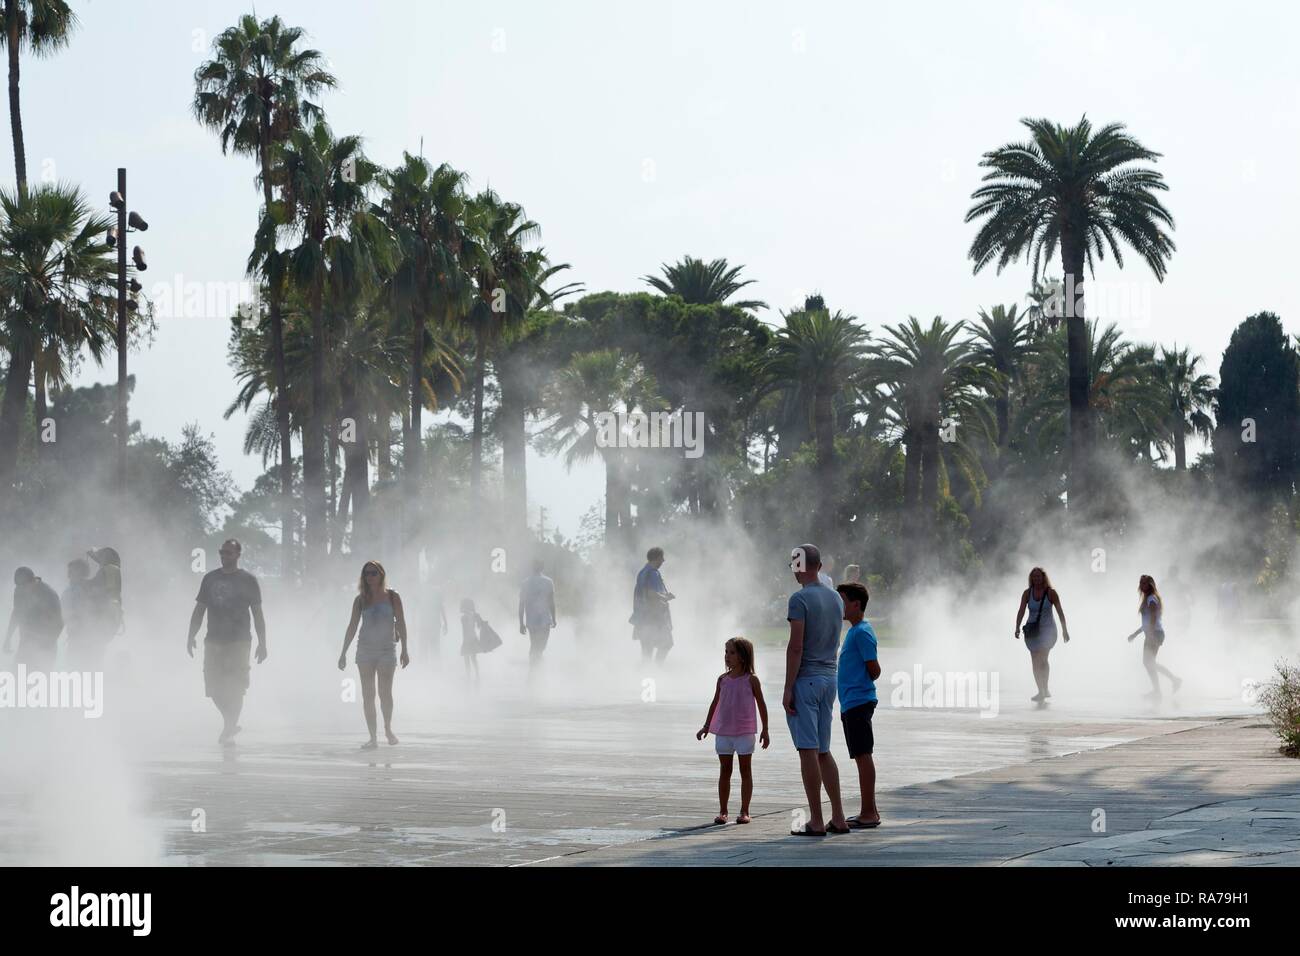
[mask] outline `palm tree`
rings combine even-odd
[[[366,190],[378,170],[362,155],[360,139],[354,135],[335,138],[324,122],[318,122],[309,130],[292,130],[279,152],[279,163],[275,173],[283,184],[283,200],[274,203],[260,234],[254,257],[274,256],[276,232],[289,233],[298,244],[282,253],[286,275],[304,295],[311,326],[311,389],[310,412],[303,435],[303,467],[306,569],[310,575],[318,569],[325,553],[327,517],[324,478],[325,417],[329,405],[326,386],[326,357],[331,351],[325,322],[327,285],[337,292],[353,292],[378,280],[388,255],[388,235],[366,199]]]
[[[5,45],[8,55],[8,91],[18,198],[26,197],[28,189],[25,149],[20,100],[20,55],[24,47],[37,57],[49,55],[67,45],[71,34],[78,24],[78,19],[64,0],[5,0],[0,15],[0,42]]]
[[[1109,251],[1122,268],[1121,242],[1132,247],[1161,282],[1175,247],[1165,227],[1172,229],[1174,220],[1156,196],[1167,189],[1161,174],[1153,168],[1132,164],[1158,160],[1159,154],[1141,145],[1121,124],[1109,124],[1095,131],[1085,116],[1071,129],[1040,118],[1021,120],[1032,136],[1029,142],[1008,144],[985,154],[980,165],[989,170],[964,221],[983,220],[969,251],[976,272],[996,259],[998,271],[1022,254],[1033,266],[1034,279],[1059,246],[1067,296],[1066,321],[1069,354],[1068,389],[1070,411],[1070,495],[1076,507],[1086,495],[1091,435],[1085,318],[1083,307],[1084,265],[1091,269]]]
[[[285,25],[277,16],[261,22],[247,14],[213,40],[214,58],[200,66],[195,74],[194,114],[202,124],[220,132],[222,151],[256,156],[264,203],[259,223],[265,221],[274,200],[273,152],[302,123],[322,120],[324,111],[309,99],[337,84],[335,78],[323,68],[323,56],[316,50],[299,48],[305,31]],[[281,463],[281,513],[282,573],[287,576],[292,547],[293,528],[291,435],[281,300],[283,295],[283,269],[272,237],[255,267],[267,286]]]
[[[819,534],[828,531],[821,505],[828,506],[833,497],[834,440],[836,431],[835,408],[843,394],[856,388],[867,352],[868,332],[859,325],[856,317],[826,310],[819,299],[806,304],[810,307],[783,315],[786,325],[775,331],[769,355],[762,368],[767,387],[781,390],[789,396],[800,417],[811,426],[819,488]]]
[[[881,417],[892,423],[905,448],[904,505],[910,510],[932,520],[941,487],[947,480],[946,455],[976,493],[983,478],[976,450],[976,439],[988,437],[993,430],[983,394],[995,380],[972,339],[958,340],[967,327],[963,321],[950,325],[937,315],[927,328],[913,317],[895,326],[885,326],[882,339],[871,347],[865,378],[877,391],[868,404],[883,403]],[[947,422],[954,426],[953,441],[941,441],[941,431]]]
[[[1149,458],[1151,445],[1168,440],[1168,404],[1153,367],[1153,348],[1126,343],[1114,322],[1102,328],[1097,320],[1088,320],[1084,329],[1089,377],[1087,382],[1089,407],[1095,410],[1101,434],[1114,447],[1123,450],[1137,458]],[[1067,444],[1067,417],[1070,412],[1065,402],[1066,372],[1070,360],[1068,339],[1065,328],[1049,333],[1035,359],[1033,374],[1036,384],[1033,398],[1023,410],[1025,430],[1033,436],[1040,452]]]
[[[605,538],[608,545],[619,538],[620,522],[630,519],[629,496],[625,449],[601,441],[599,416],[603,413],[619,414],[645,410],[657,401],[654,383],[634,357],[613,348],[576,354],[548,386],[545,402],[552,419],[539,434],[539,445],[549,452],[563,450],[566,467],[599,455],[604,462],[606,477],[605,512]],[[622,527],[624,540],[631,529]]]
[[[573,282],[547,289],[547,285],[559,273],[570,268],[568,263],[550,265],[543,250],[529,257],[529,285],[534,289],[526,321],[507,335],[496,352],[494,366],[500,389],[500,406],[497,413],[502,453],[504,526],[517,542],[522,542],[527,531],[527,414],[540,407],[543,386],[557,360],[549,331],[557,317],[549,311],[558,300],[582,290],[581,284]]]
[[[115,276],[115,264],[102,237],[111,220],[93,212],[78,190],[66,184],[43,184],[23,195],[0,190],[0,301],[3,305],[4,336],[10,355],[0,413],[0,489],[7,488],[12,478],[27,401],[27,389],[38,349],[79,351],[84,344],[98,363],[106,344],[112,340],[114,327],[106,306]]]
[[[1214,401],[1215,378],[1210,374],[1197,373],[1202,357],[1190,355],[1187,348],[1180,350],[1176,347],[1172,350],[1162,348],[1154,369],[1165,394],[1168,410],[1167,427],[1170,433],[1175,456],[1175,470],[1186,471],[1186,437],[1189,431],[1209,440],[1213,431],[1213,422],[1208,412]]]
[[[1009,307],[998,305],[993,307],[991,314],[981,308],[978,323],[971,325],[976,356],[998,376],[994,386],[997,433],[996,442],[999,448],[1005,448],[1009,437],[1011,396],[1012,389],[1020,386],[1024,361],[1035,352],[1032,323],[1019,313],[1016,304]]]
[[[540,232],[538,225],[527,218],[521,206],[503,201],[490,189],[474,197],[470,217],[482,245],[482,251],[473,265],[476,287],[476,295],[465,318],[474,338],[474,354],[471,386],[473,403],[470,486],[472,495],[477,496],[481,480],[482,461],[484,385],[488,350],[507,332],[522,323],[536,290],[531,283],[544,259],[538,260],[539,252],[525,248]]]
[[[405,474],[408,496],[413,505],[419,501],[423,447],[422,410],[430,401],[427,383],[429,357],[432,348],[440,365],[450,361],[448,351],[435,333],[468,309],[473,286],[465,264],[478,256],[478,246],[467,225],[468,201],[464,191],[466,176],[445,163],[435,168],[426,160],[404,152],[402,165],[382,175],[382,214],[395,240],[396,262],[385,287],[392,310],[410,320],[410,345],[408,366],[409,428],[405,441]],[[459,367],[453,372],[459,379]]]
[[[645,275],[641,279],[665,295],[678,295],[688,304],[728,304],[746,311],[767,308],[766,303],[757,300],[727,301],[737,292],[756,280],[737,281],[744,266],[730,267],[725,257],[708,262],[689,256],[672,265],[662,264],[663,277]]]

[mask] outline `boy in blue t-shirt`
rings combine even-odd
[[[843,642],[837,670],[838,695],[842,721],[850,757],[857,763],[861,793],[861,810],[859,815],[846,819],[851,829],[873,828],[880,825],[880,817],[875,801],[875,769],[872,755],[874,744],[872,717],[878,701],[875,684],[882,671],[877,658],[877,638],[871,626],[862,616],[869,597],[866,587],[859,582],[840,584],[837,589],[843,600],[845,619],[851,626]]]

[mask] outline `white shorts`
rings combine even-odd
[[[718,755],[753,755],[756,735],[751,733],[738,735],[715,735],[715,750]]]

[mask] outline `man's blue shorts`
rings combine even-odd
[[[833,674],[796,678],[793,690],[795,715],[786,714],[788,726],[797,749],[815,749],[820,753],[829,753],[831,748],[832,710],[836,698],[837,682]]]

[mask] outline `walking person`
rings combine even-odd
[[[400,663],[403,669],[409,665],[406,624],[400,594],[386,586],[386,572],[378,561],[368,561],[363,565],[358,587],[338,664],[340,670],[346,670],[346,655],[353,638],[357,637],[356,663],[361,680],[364,714],[370,737],[361,749],[377,749],[377,719],[375,701],[378,696],[383,716],[386,739],[391,746],[400,743],[392,730],[393,700],[393,679],[398,662],[397,643],[401,645]]]
[[[782,702],[791,736],[799,754],[801,775],[809,804],[810,820],[800,829],[790,831],[793,836],[815,836],[850,832],[842,808],[838,768],[830,751],[833,707],[836,693],[837,654],[844,609],[840,596],[820,582],[821,560],[819,549],[807,543],[793,550],[790,566],[801,588],[790,595],[787,611],[790,633],[786,654],[786,673]],[[831,821],[825,824],[821,796],[823,786],[831,803]]]
[[[1048,683],[1050,674],[1048,656],[1057,639],[1053,608],[1060,617],[1063,636],[1066,643],[1070,640],[1067,622],[1059,597],[1043,568],[1035,566],[1029,573],[1027,589],[1023,592],[1016,618],[1015,637],[1020,640],[1022,632],[1021,622],[1028,610],[1029,618],[1023,629],[1024,642],[1031,655],[1031,661],[1037,692],[1030,700],[1043,706],[1051,696]]]
[[[13,578],[15,587],[12,608],[3,649],[5,653],[11,652],[14,632],[19,632],[19,642],[14,661],[32,671],[49,672],[54,670],[57,653],[57,641],[65,627],[59,595],[28,567],[20,567],[15,570]]]
[[[757,728],[755,710],[761,720],[760,746],[766,750],[770,742],[767,710],[760,682],[754,671],[754,651],[752,643],[743,637],[736,637],[727,641],[724,647],[725,672],[716,680],[715,693],[704,724],[696,734],[696,739],[701,740],[710,733],[715,734],[715,750],[721,764],[718,788],[720,809],[713,823],[720,825],[728,823],[728,808],[734,756],[739,758],[741,781],[741,806],[737,824],[751,823],[750,808],[753,785],[751,764]]]
[[[1177,693],[1183,681],[1166,667],[1157,663],[1156,657],[1165,640],[1165,633],[1163,623],[1164,603],[1152,576],[1143,574],[1140,578],[1138,587],[1140,596],[1139,612],[1142,625],[1126,638],[1131,642],[1140,634],[1144,634],[1143,663],[1152,685],[1152,691],[1146,696],[1150,699],[1159,700],[1161,696],[1159,676],[1163,675],[1170,680],[1172,692]]]
[[[61,600],[67,632],[67,655],[70,669],[88,671],[100,670],[106,642],[100,639],[95,596],[92,589],[89,565],[85,558],[77,558],[67,564],[68,585],[62,593]]]
[[[530,643],[529,663],[531,672],[539,664],[548,642],[550,630],[556,627],[556,617],[554,583],[544,572],[544,563],[540,558],[533,562],[533,573],[521,585],[519,597],[519,631],[521,635],[528,634]]]
[[[647,552],[646,563],[638,574],[633,594],[633,612],[629,622],[633,624],[633,639],[641,643],[643,661],[663,662],[673,645],[671,614],[669,604],[676,596],[666,588],[660,569],[666,560],[662,547],[652,547]]]
[[[213,700],[223,719],[223,729],[217,741],[224,746],[233,746],[235,737],[242,729],[238,723],[249,684],[251,643],[250,616],[258,638],[255,659],[260,664],[267,659],[266,627],[262,609],[260,586],[255,576],[238,567],[243,547],[237,539],[227,539],[218,550],[222,566],[203,576],[192,614],[187,642],[187,652],[192,659],[197,644],[195,638],[207,615],[207,629],[204,642],[203,672],[206,696]]]
[[[462,642],[460,650],[464,663],[467,678],[471,678],[474,685],[477,685],[479,678],[479,666],[476,658],[481,651],[478,634],[479,617],[472,599],[464,598],[460,603],[462,634]]]

